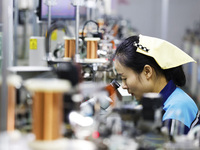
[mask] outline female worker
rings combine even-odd
[[[178,123],[182,130],[176,130],[176,134],[187,134],[190,129],[199,123],[199,113],[197,105],[195,103],[180,87],[184,86],[186,81],[184,73],[182,67],[183,64],[191,62],[195,62],[193,59],[177,47],[174,45],[164,40],[152,37],[151,37],[141,35],[137,36],[133,36],[128,38],[123,42],[118,47],[114,56],[114,65],[117,72],[121,77],[122,81],[122,88],[126,89],[131,94],[138,100],[142,99],[143,94],[151,92],[155,93],[159,93],[162,95],[163,103],[163,111],[164,113],[162,118],[163,124],[168,127],[170,135],[174,135],[175,130],[174,128],[178,121]]]

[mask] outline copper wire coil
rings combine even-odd
[[[16,97],[17,93],[16,95],[17,91],[17,87],[18,89],[21,85],[21,82],[22,80],[20,76],[16,75],[9,75],[7,79],[8,91],[8,95],[7,99],[8,103],[7,108],[7,131],[14,131],[15,129],[15,111],[17,96]]]
[[[33,133],[35,134],[36,138],[36,140],[53,140],[57,139],[61,137],[60,128],[61,130],[63,112],[62,109],[63,111],[62,105],[63,107],[63,102],[62,93],[50,92],[36,92],[34,93],[33,102]]]
[[[94,59],[98,58],[97,52],[98,48],[98,41],[101,39],[99,38],[85,38],[85,41],[87,41],[87,59]]]
[[[15,129],[15,113],[16,97],[16,88],[12,85],[8,85],[8,102],[7,117],[7,131],[14,131]]]
[[[70,58],[74,56],[76,51],[76,47],[75,38],[65,38],[65,52],[64,57],[69,57]]]
[[[43,140],[41,141],[53,140],[58,139],[62,137],[61,128],[63,121],[63,94],[68,91],[70,90],[71,86],[70,82],[65,80],[53,79],[31,79],[27,81],[26,80],[25,86],[28,90],[32,92],[33,96],[33,105],[32,109],[33,123],[32,122],[33,129],[32,131],[36,138],[36,140]]]

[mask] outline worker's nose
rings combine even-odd
[[[127,86],[125,82],[123,80],[122,83],[122,87],[123,89],[127,89]]]

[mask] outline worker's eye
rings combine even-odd
[[[125,80],[127,79],[122,77],[121,80],[123,81],[127,81]]]

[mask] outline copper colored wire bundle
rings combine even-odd
[[[7,79],[8,91],[8,95],[7,99],[8,97],[7,113],[7,131],[14,131],[15,129],[15,114],[16,100],[17,98],[16,97],[17,87],[18,89],[21,85],[21,80],[22,80],[20,76],[16,75],[9,75]]]
[[[39,91],[34,93],[33,102],[33,133],[35,134],[36,138],[36,140],[52,140],[57,139],[61,137],[60,128],[61,130],[62,118],[63,114],[62,109],[62,102],[63,104],[62,97],[62,93]]]
[[[8,102],[7,117],[7,131],[14,131],[15,127],[15,111],[16,95],[16,88],[14,86],[10,85],[8,85]]]
[[[64,38],[65,42],[65,52],[64,57],[69,57],[70,58],[74,56],[75,55],[76,49],[75,38],[64,37],[66,38]]]
[[[32,131],[34,134],[37,140],[47,141],[54,140],[58,139],[62,137],[61,131],[61,127],[63,122],[63,94],[68,91],[71,87],[71,85],[69,81],[56,79],[29,79],[25,84],[28,90],[32,92],[33,96],[33,106],[32,110],[33,122],[32,126],[33,130]]]
[[[98,46],[98,41],[101,39],[99,38],[85,38],[85,41],[87,41],[87,59],[94,59],[98,58],[97,52]]]

